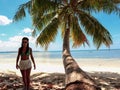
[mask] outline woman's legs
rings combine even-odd
[[[30,77],[31,67],[30,69],[24,70],[20,70],[21,72],[24,85],[27,89],[28,90],[29,90],[30,84]]]
[[[29,90],[30,84],[30,77],[31,69],[32,68],[26,70],[26,76],[27,86],[27,90]]]
[[[23,82],[25,87],[27,86],[27,82],[26,75],[26,70],[20,70],[22,75]]]

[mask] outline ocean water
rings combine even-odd
[[[83,50],[71,51],[71,55],[75,58],[101,58],[108,59],[113,58],[120,59],[120,49],[108,49],[104,50]],[[36,51],[33,52],[34,58],[46,58],[57,59],[55,58],[60,59],[62,58],[62,52],[60,51],[39,51],[35,52]],[[17,52],[0,52],[0,59],[11,58],[16,58],[17,56]]]

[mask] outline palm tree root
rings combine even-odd
[[[88,84],[88,83],[81,82],[79,81],[75,81],[77,82],[68,83],[70,84],[66,85],[65,90],[101,90],[101,88],[97,86]]]

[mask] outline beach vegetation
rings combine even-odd
[[[22,18],[26,16],[26,9],[30,15],[32,19],[33,27],[34,27],[33,36],[37,37],[36,42],[37,45],[39,45],[47,50],[51,42],[54,42],[57,36],[58,32],[61,32],[61,36],[63,40],[63,44],[62,55],[63,63],[64,65],[66,78],[65,79],[66,86],[66,90],[83,90],[81,89],[88,90],[100,90],[95,81],[85,72],[80,68],[76,61],[72,56],[70,52],[70,42],[72,42],[73,47],[77,48],[81,46],[82,45],[89,45],[89,40],[88,42],[87,35],[92,36],[92,40],[97,49],[103,44],[107,46],[108,48],[113,43],[111,35],[109,31],[93,16],[92,15],[93,12],[97,14],[97,13],[102,12],[107,14],[111,14],[113,13],[119,16],[120,16],[120,10],[119,6],[120,0],[31,0],[19,6],[18,10],[15,14],[14,19],[14,21],[18,21],[22,19]],[[75,89],[75,88],[79,88],[80,89]]]

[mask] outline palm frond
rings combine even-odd
[[[93,37],[93,41],[97,48],[99,48],[101,44],[105,44],[108,48],[110,45],[111,43],[112,45],[112,41],[110,33],[107,31],[108,30],[104,28],[95,18],[84,12],[80,12],[79,17],[81,22],[81,26],[82,24],[85,29],[86,33],[92,36]]]
[[[32,30],[32,35],[33,37],[37,36],[37,30],[34,28],[33,32]]]
[[[29,14],[31,11],[31,6],[32,8],[31,4],[32,6],[32,1],[28,1],[27,3],[20,5],[18,9],[13,18],[13,21],[18,21],[22,19],[22,18],[26,16],[25,8],[26,9],[28,9]]]
[[[90,12],[94,11],[92,12],[96,12],[103,11],[105,13],[109,14],[114,13],[120,16],[120,9],[114,0],[83,0],[79,5],[78,3],[78,8],[84,11]]]
[[[54,41],[58,31],[57,31],[59,23],[59,20],[56,18],[54,18],[49,25],[46,25],[48,26],[44,28],[37,38],[37,39],[36,43],[43,47],[45,47],[45,49],[47,49],[51,41],[52,43]]]
[[[61,15],[59,19],[60,21],[60,26],[62,34],[62,39],[64,37],[65,31],[67,28],[67,15],[63,14],[65,15]]]
[[[40,31],[46,26],[47,26],[50,21],[55,17],[56,13],[57,12],[50,12],[52,13],[48,13],[45,15],[40,17],[38,12],[37,14],[36,12],[36,15],[31,17],[34,17],[32,18],[33,20],[33,25],[36,29],[37,28],[38,31]]]
[[[61,24],[61,33],[62,31],[61,35],[63,39],[64,38],[65,30],[67,29],[66,25],[67,26],[65,21],[64,20]]]
[[[120,0],[112,0],[112,2],[114,2],[116,4],[120,4]]]
[[[44,13],[49,12],[50,12],[57,9],[58,8],[57,4],[58,5],[56,2],[49,0],[34,0],[33,5],[33,9],[34,7],[33,11],[34,10],[36,9],[40,12],[44,14]],[[33,14],[35,14],[34,11]]]
[[[93,41],[97,48],[98,50],[100,46],[102,44],[104,44],[108,47],[110,47],[110,44],[112,44],[112,41],[110,33],[106,30],[104,29],[103,31],[101,28],[102,33],[99,33],[99,30],[98,32],[96,31],[93,38]]]
[[[68,27],[67,28],[68,18],[68,14],[66,14],[67,10],[68,7],[66,6],[64,6],[63,9],[59,10],[58,15],[58,16],[60,23],[59,25],[62,33],[62,39],[64,37],[65,31]]]
[[[71,34],[73,42],[73,47],[79,47],[82,43],[84,46],[86,42],[89,46],[88,41],[85,35],[80,27],[79,22],[76,16],[72,16],[71,19],[71,25],[70,30],[71,28]]]

